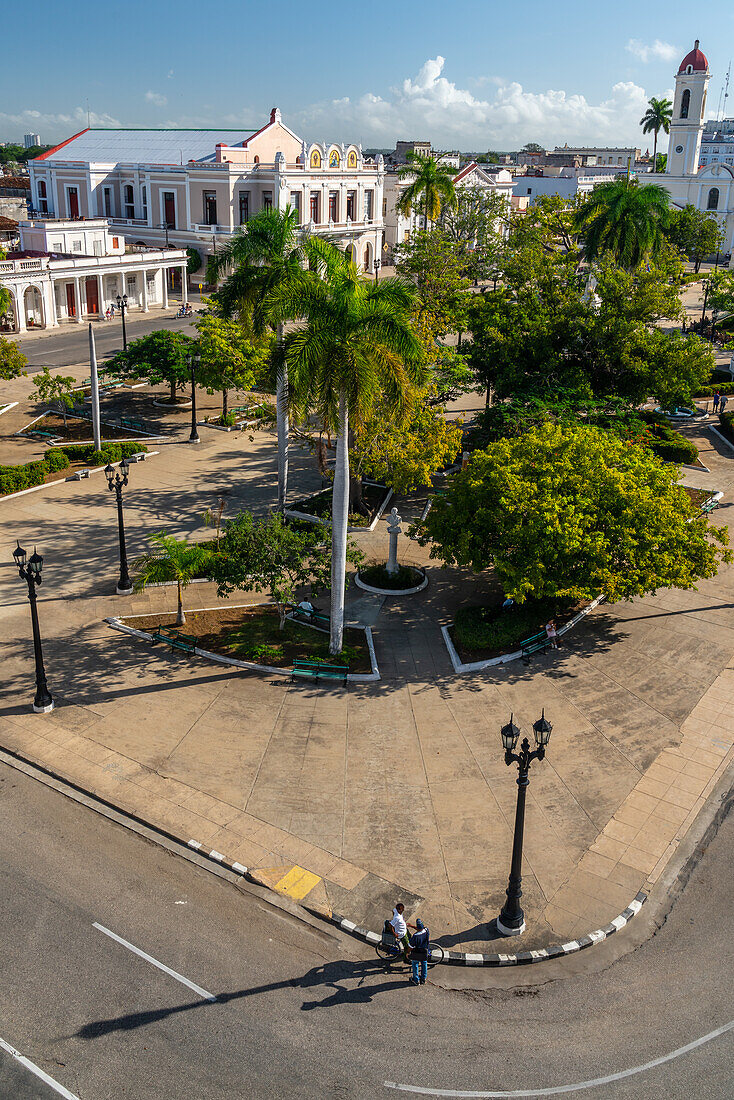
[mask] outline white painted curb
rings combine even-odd
[[[354,584],[360,589],[369,593],[389,597],[408,596],[419,592],[425,589],[428,584],[428,577],[424,570],[415,567],[411,567],[424,574],[423,581],[417,586],[407,589],[385,589],[371,586],[361,580],[357,573],[354,577]]]

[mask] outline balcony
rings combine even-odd
[[[222,225],[217,223],[213,224],[206,224],[194,223],[191,228],[192,232],[205,236],[220,235],[229,235],[232,231],[229,226]]]

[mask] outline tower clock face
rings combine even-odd
[[[683,145],[679,145],[675,147],[675,152],[679,154],[683,152]]]

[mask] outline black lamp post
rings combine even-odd
[[[115,491],[117,503],[120,562],[120,577],[115,591],[120,595],[128,595],[132,593],[133,586],[129,576],[126,550],[122,498],[122,488],[128,484],[128,474],[129,466],[127,458],[123,458],[118,471],[109,463],[105,468],[109,491]]]
[[[36,692],[33,704],[33,710],[38,713],[49,713],[54,707],[53,699],[48,689],[43,658],[38,618],[36,589],[42,582],[42,569],[43,559],[36,549],[28,561],[26,551],[17,543],[17,547],[12,553],[21,578],[27,582],[31,613],[34,649],[35,665]]]
[[[375,276],[375,283],[377,283],[379,278],[379,273],[382,263],[381,259],[378,257],[376,257],[373,264]]]
[[[505,752],[505,763],[509,766],[515,761],[518,765],[518,792],[510,876],[506,893],[507,899],[496,921],[498,931],[505,936],[520,935],[525,929],[525,918],[520,903],[522,895],[522,859],[526,790],[529,784],[529,766],[534,759],[543,760],[553,727],[545,718],[543,710],[541,718],[535,722],[533,727],[537,749],[531,752],[529,740],[524,737],[519,754],[514,751],[521,732],[510,717],[510,723],[502,728],[501,737]]]
[[[127,295],[125,294],[121,296],[118,293],[116,300],[121,314],[123,342],[123,351],[127,348],[126,334],[125,313],[127,308],[128,300]]]
[[[165,246],[167,250],[169,247],[169,222],[157,224],[156,228],[164,228],[165,232]]]
[[[189,357],[189,361],[191,374],[191,390],[192,396],[191,419],[191,430],[189,443],[199,443],[200,441],[197,425],[196,394],[196,370],[200,361],[200,354],[196,352]]]

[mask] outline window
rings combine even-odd
[[[329,194],[329,221],[336,223],[339,221],[338,200],[339,196],[337,191],[331,191]]]
[[[141,194],[142,196],[142,214],[143,220],[147,221],[148,217],[147,200],[147,187],[143,185]]]
[[[176,229],[176,214],[175,193],[171,192],[162,192],[164,212],[163,222],[170,229]]]
[[[72,243],[72,250],[78,252],[82,252],[82,240],[74,240]]]
[[[60,253],[63,249],[63,242],[59,240],[52,243],[51,248],[52,252]]]
[[[350,191],[347,193],[346,216],[348,220],[354,221],[355,217],[356,199],[356,191]]]
[[[372,220],[373,214],[373,204],[374,194],[373,190],[366,190],[364,194],[364,214],[365,220],[369,221]]]
[[[690,89],[685,89],[683,93],[681,103],[680,118],[685,119],[689,117],[690,99]]]
[[[527,188],[527,193],[528,195],[532,195],[532,188],[530,187]]]
[[[40,179],[37,186],[39,205],[40,213],[48,213],[47,191],[46,182]]]
[[[322,161],[321,156],[318,150],[314,149],[311,154],[310,159],[310,167],[313,169],[317,169],[321,167]]]
[[[387,215],[387,199],[383,197],[383,202],[382,213],[384,219]]]
[[[126,279],[126,291],[131,298],[136,292],[137,288],[137,279],[136,275],[132,274],[127,274]]]
[[[320,220],[319,213],[319,207],[320,193],[315,191],[310,193],[310,218],[313,223],[318,224]]]
[[[713,187],[708,191],[707,210],[717,210],[719,202],[719,188]]]
[[[113,249],[119,249],[119,238],[113,235],[112,240],[112,245]]]
[[[204,224],[213,225],[217,225],[217,211],[216,192],[212,191],[203,191]]]
[[[299,225],[301,222],[300,199],[301,197],[300,192],[290,192],[290,205],[297,214],[297,219]]]
[[[268,210],[272,209],[273,202],[272,197],[272,191],[264,191],[262,197],[262,206],[263,210]]]
[[[111,187],[104,187],[103,192],[104,215],[107,217],[112,217],[111,196]]]
[[[125,212],[124,216],[131,219],[135,217],[134,196],[133,187],[130,185],[124,185],[124,198]]]
[[[71,218],[79,218],[79,205],[78,188],[75,186],[69,186],[67,189],[68,211],[68,216]]]
[[[102,256],[102,242],[98,239],[93,240],[93,251],[95,256]]]
[[[246,224],[249,219],[249,205],[250,195],[249,191],[239,191],[239,224]]]

